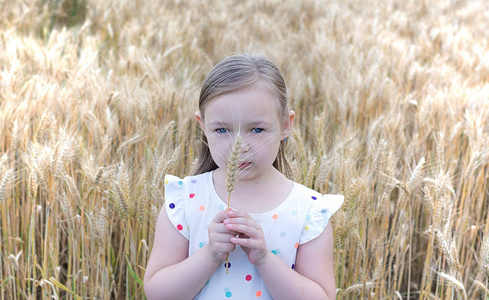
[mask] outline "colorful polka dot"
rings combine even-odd
[[[168,182],[168,179],[165,180],[165,185],[168,184],[169,180]]]
[[[271,252],[276,255],[280,254],[281,252],[281,250],[279,249],[274,249],[276,250],[272,250]]]
[[[285,237],[286,235],[285,231],[282,231],[280,234],[281,237]]]
[[[205,209],[205,205],[204,207],[203,205],[199,207],[200,212],[201,211],[204,211]]]
[[[312,197],[311,196],[312,200],[317,200],[317,197],[313,196]]]
[[[257,291],[255,295],[257,296],[255,297],[261,297],[262,293],[261,291]]]
[[[199,243],[199,248],[201,248],[205,246],[206,244],[206,242],[204,241]]]
[[[197,180],[193,179],[195,180],[191,180],[191,183],[195,183],[193,184],[197,183]]]
[[[294,215],[294,216],[298,214],[298,213],[295,209],[293,212],[292,210],[292,215]]]
[[[311,215],[307,215],[306,217],[306,221],[309,222],[311,217]]]
[[[296,250],[297,249],[299,245],[298,241],[295,245]]]
[[[322,208],[321,211],[321,213],[325,213],[328,211],[324,208]]]
[[[245,277],[246,281],[251,281],[252,280],[252,276],[250,275],[248,275]]]
[[[190,198],[194,198],[195,196],[195,194],[193,193],[189,195]]]
[[[177,228],[179,231],[183,230],[183,227],[180,223],[179,225],[178,223]]]
[[[228,264],[224,263],[224,268],[226,268],[226,264],[228,269],[231,268],[231,263],[230,262],[226,263]]]
[[[292,264],[291,269],[295,269],[295,264]]]
[[[183,185],[183,181],[178,181],[178,183],[181,187]]]
[[[275,220],[278,219],[279,215],[278,217],[278,214],[274,214],[272,218]]]
[[[170,209],[174,209],[175,208],[175,204],[174,203],[170,203],[169,205]]]
[[[305,226],[305,230],[308,231],[309,230],[309,226]]]
[[[224,205],[219,205],[218,208],[220,210],[224,210],[225,209]]]

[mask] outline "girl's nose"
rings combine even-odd
[[[245,153],[249,152],[251,149],[250,143],[244,140],[243,139],[242,146],[242,152]]]

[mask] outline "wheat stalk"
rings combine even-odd
[[[474,285],[475,285],[482,289],[486,295],[489,294],[489,289],[483,282],[476,280],[473,281]]]
[[[422,157],[411,174],[407,183],[407,186],[408,190],[412,192],[418,183],[421,176],[423,172],[423,168],[425,163],[425,159],[426,158]]]
[[[146,173],[143,169],[143,175],[142,173],[141,177],[143,181],[142,183],[143,189],[141,195],[140,195],[138,203],[136,207],[137,209],[137,219],[142,225],[145,222],[148,211],[150,188],[151,188],[148,180],[146,180]]]
[[[391,191],[387,192],[384,192],[377,202],[374,217],[375,222],[379,222],[385,211],[385,204],[387,201],[390,195],[390,193]]]
[[[75,226],[74,221],[76,213],[74,208],[72,206],[68,201],[66,192],[63,190],[61,190],[59,196],[58,194],[57,199],[59,202],[62,210],[67,219],[66,220],[68,224],[68,228],[72,233],[74,230]]]
[[[8,170],[0,183],[0,204],[2,203],[4,195],[6,188],[7,185],[12,178],[13,177],[14,169],[10,169],[9,172]]]
[[[308,165],[309,165],[309,170],[307,173],[307,175],[304,182],[307,187],[313,187],[313,181],[316,174],[316,166],[319,160],[319,157],[317,156],[313,158],[312,158]]]
[[[457,289],[460,292],[462,292],[462,299],[467,299],[467,296],[465,288],[462,282],[461,282],[456,278],[448,274],[442,272],[438,272],[439,276],[447,280],[453,284]]]
[[[241,154],[242,150],[242,139],[239,133],[236,137],[227,161],[226,178],[226,186],[228,194],[227,205],[227,210],[230,210],[230,201],[231,195],[235,188],[238,178],[239,162],[239,158]],[[229,253],[226,258],[226,273],[228,275]]]
[[[489,236],[487,237],[486,237],[483,243],[482,248],[481,255],[482,269],[486,278],[486,280],[489,280]]]
[[[350,286],[344,290],[341,294],[342,298],[343,297],[351,293],[357,293],[364,289],[368,291],[372,289],[374,286],[374,282],[372,281],[368,281],[363,283],[358,283]]]
[[[355,228],[353,231],[353,237],[355,241],[355,242],[360,250],[362,255],[362,258],[365,258],[366,256],[366,252],[365,247],[359,233],[357,229]]]
[[[431,1],[432,10],[407,0],[402,7],[354,1],[361,14],[353,14],[350,6],[336,0],[320,6],[316,1],[288,1],[239,4],[223,1],[214,4],[222,14],[204,14],[193,22],[184,22],[200,11],[209,11],[206,1],[165,4],[161,1],[92,1],[85,19],[70,25],[64,21],[79,14],[73,3],[86,4],[87,0],[64,0],[62,4],[38,5],[50,1],[2,1],[0,40],[0,269],[0,286],[5,298],[56,298],[60,292],[72,298],[144,298],[142,287],[127,271],[126,252],[137,276],[141,277],[150,251],[139,242],[144,239],[151,249],[156,219],[165,199],[159,184],[167,170],[185,174],[197,156],[196,125],[192,118],[204,73],[230,49],[255,49],[266,36],[273,46],[260,50],[277,62],[289,86],[290,105],[298,115],[291,138],[299,142],[287,148],[286,155],[297,177],[294,181],[316,187],[320,193],[346,193],[346,203],[332,218],[335,235],[335,282],[341,290],[364,281],[375,283],[372,289],[344,295],[344,299],[366,296],[412,298],[414,289],[421,300],[463,297],[449,280],[433,274],[438,268],[465,284],[469,300],[487,296],[489,274],[488,209],[489,73],[488,44],[472,29],[489,27],[485,0],[472,0],[473,5],[448,5],[446,1]],[[369,274],[378,261],[380,275],[358,279],[359,274]],[[361,235],[366,257],[357,249],[355,229]],[[124,161],[127,176],[117,175],[119,161]],[[453,14],[462,17],[463,27],[453,25]],[[34,199],[34,211],[44,212],[29,223]],[[83,157],[95,156],[86,169]],[[315,171],[308,164],[317,156]],[[367,199],[379,200],[370,208]],[[90,279],[83,284],[83,275],[90,274]],[[430,228],[429,241],[422,235]],[[355,26],[368,20],[371,26]],[[285,17],[274,19],[273,11]]]

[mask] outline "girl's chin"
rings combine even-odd
[[[269,173],[271,170],[275,170],[274,166],[270,166],[270,170],[266,169],[257,168],[254,164],[250,162],[245,162],[247,163],[241,163],[238,168],[238,182],[243,181],[252,180]],[[226,167],[219,167],[219,168],[215,170],[219,173],[219,177],[225,178],[226,176]]]
[[[269,170],[256,168],[257,167],[252,164],[251,165],[246,167],[243,169],[240,168],[238,172],[238,180],[241,181],[257,180],[263,176],[268,176],[270,175]]]

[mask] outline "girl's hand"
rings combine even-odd
[[[208,230],[209,240],[208,248],[211,256],[214,260],[220,262],[224,261],[229,253],[235,250],[235,245],[230,240],[238,234],[237,232],[232,230],[228,230],[226,226],[223,222],[227,217],[227,210],[222,210],[216,214],[210,225]]]
[[[227,229],[238,233],[238,237],[234,236],[231,238],[231,242],[242,247],[242,248],[247,255],[250,262],[255,265],[259,265],[266,261],[271,252],[267,249],[263,231],[260,225],[245,212],[230,210],[231,211],[226,211],[229,218],[223,221]]]

